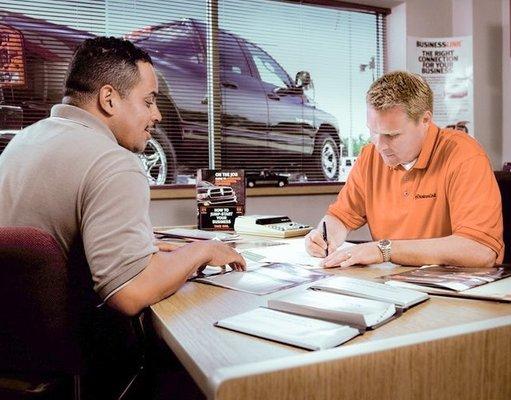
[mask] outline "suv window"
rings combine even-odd
[[[247,48],[253,59],[259,73],[261,80],[263,81],[279,87],[290,87],[291,83],[289,77],[282,67],[264,51],[250,43],[246,43]]]
[[[219,46],[221,69],[223,71],[244,75],[250,75],[250,71],[248,63],[236,38],[230,34],[220,33],[219,36]]]
[[[192,27],[183,25],[175,25],[160,29],[152,33],[148,41],[151,44],[150,47],[163,54],[167,54],[173,57],[183,59],[198,64],[204,63],[204,58],[196,39],[194,30]],[[143,42],[139,43],[143,46]]]

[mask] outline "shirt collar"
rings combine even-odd
[[[417,161],[414,166],[414,168],[419,169],[425,169],[427,166],[431,157],[438,136],[439,130],[438,126],[431,122],[427,132],[419,155]]]
[[[50,116],[60,118],[67,119],[74,122],[91,129],[92,130],[106,136],[117,143],[117,140],[112,132],[106,124],[105,124],[92,114],[81,108],[72,105],[64,104],[57,104],[52,107]]]
[[[408,171],[413,168],[414,164],[415,165],[417,161],[417,159],[412,160],[414,161],[408,162],[410,163],[401,164],[404,169]]]

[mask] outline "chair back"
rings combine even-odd
[[[109,377],[115,372],[136,371],[143,359],[143,337],[139,330],[137,318],[130,319],[106,306],[98,307],[101,301],[93,289],[92,277],[84,254],[81,238],[77,238],[67,259],[59,244],[49,233],[35,227],[0,227],[0,305],[2,309],[0,327],[0,371],[18,372],[53,373],[72,375],[82,375],[90,371],[100,373],[110,370]]]
[[[504,263],[511,263],[511,172],[497,171],[496,170],[495,174],[499,187],[501,193],[502,205],[503,220],[504,232],[504,240],[505,248]]]
[[[67,261],[60,246],[52,236],[40,229],[32,227],[0,227],[0,303],[2,308],[0,328],[0,370],[29,372],[34,371],[76,373],[81,367],[83,360],[83,354],[79,344],[76,309],[73,290]]]
[[[32,374],[36,376],[54,376],[65,379],[73,377],[75,398],[123,398],[143,370],[145,344],[139,318],[128,318],[106,306],[99,306],[101,301],[93,289],[92,277],[85,257],[81,238],[77,237],[67,258],[56,240],[48,232],[32,227],[0,227],[0,304],[2,308],[0,327],[0,372],[11,376]]]

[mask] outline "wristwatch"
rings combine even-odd
[[[390,261],[391,255],[391,241],[387,239],[384,239],[377,242],[377,245],[381,252],[383,256],[383,262],[387,262]]]

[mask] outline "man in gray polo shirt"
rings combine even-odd
[[[245,268],[245,262],[237,252],[220,242],[212,241],[191,244],[169,253],[155,244],[148,212],[150,198],[148,183],[134,153],[143,151],[152,130],[161,117],[155,101],[158,90],[158,81],[149,55],[128,41],[114,38],[97,38],[87,40],[78,47],[71,62],[66,79],[63,103],[53,107],[49,118],[40,121],[25,129],[14,138],[0,157],[0,225],[40,227],[52,234],[68,255],[74,242],[81,240],[92,275],[95,290],[106,303],[125,314],[133,315],[174,292],[199,268],[205,264],[216,265],[230,264],[239,271]]]

